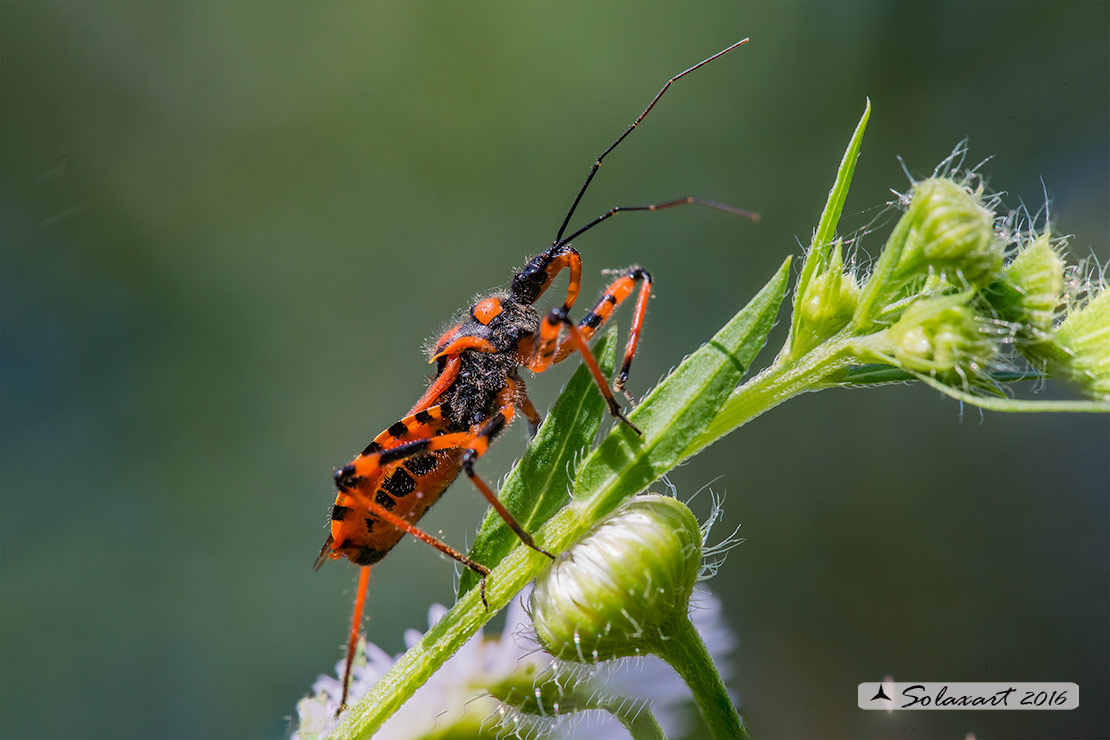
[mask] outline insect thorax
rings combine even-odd
[[[487,340],[494,348],[494,352],[465,349],[459,355],[461,363],[458,378],[439,399],[449,405],[448,413],[453,426],[461,430],[483,422],[495,413],[498,407],[497,396],[506,387],[507,381],[522,363],[517,350],[521,341],[538,333],[540,321],[538,313],[529,305],[518,302],[505,293],[494,296],[500,302],[500,312],[486,324],[480,323],[470,311],[461,318],[461,326],[454,338],[471,336]]]

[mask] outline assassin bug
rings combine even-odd
[[[652,205],[614,207],[565,237],[571,218],[604,159],[638,126],[673,82],[746,42],[745,38],[670,79],[639,116],[595,161],[563,220],[550,247],[534,257],[512,279],[508,288],[480,300],[437,340],[429,355],[437,370],[428,388],[406,416],[378,435],[356,458],[333,473],[338,493],[331,513],[331,529],[315,563],[317,569],[327,559],[347,558],[361,568],[348,645],[340,711],[346,703],[351,667],[359,632],[370,570],[408,533],[481,575],[482,600],[489,569],[419,529],[415,524],[463,471],[525,545],[553,559],[519,524],[473,468],[493,439],[521,412],[534,435],[541,418],[528,398],[520,367],[539,374],[577,351],[582,357],[616,419],[640,433],[625,416],[612,391],[632,397],[623,389],[635,354],[652,285],[651,275],[639,266],[628,269],[610,284],[591,311],[577,324],[568,317],[580,291],[582,264],[570,241],[621,211],[653,211],[693,203],[757,220],[756,214],[692,196]],[[587,342],[640,285],[623,362],[612,389],[598,367]],[[542,318],[533,306],[564,269],[570,274],[565,300]]]

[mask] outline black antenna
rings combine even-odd
[[[692,204],[711,208],[747,218],[754,222],[760,221],[760,217],[757,213],[713,201],[705,200],[691,196],[690,196],[659,204],[635,206],[616,206],[566,237],[556,241],[553,248],[557,248],[566,245],[578,236],[619,212],[630,211],[654,211],[677,206]]]
[[[553,246],[564,244],[601,221],[622,210],[656,210],[677,205],[692,204],[704,205],[726,211],[750,217],[755,214],[715,203],[694,198],[686,198],[658,205],[627,207],[617,207],[576,232],[568,239],[564,239],[563,235],[580,201],[606,156],[618,146],[648,114],[670,86],[677,80],[747,42],[750,38],[744,38],[693,66],[670,79],[636,119],[597,159],[580,189],[562,223],[553,242]]]

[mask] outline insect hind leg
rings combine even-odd
[[[483,602],[488,608],[488,604],[485,599],[484,581],[490,572],[489,568],[475,561],[419,528],[405,519],[400,517],[367,496],[361,491],[348,491],[348,495],[362,498],[362,503],[373,516],[391,526],[417,539],[453,559],[478,574],[483,579],[482,598]]]

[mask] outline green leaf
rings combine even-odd
[[[625,425],[619,423],[583,464],[575,486],[576,504],[588,508],[591,518],[608,512],[624,499],[644,489],[683,460],[687,446],[716,415],[764,344],[785,295],[790,263],[788,258],[765,287],[708,342],[682,362],[628,417],[643,433],[642,438]]]
[[[864,112],[857,126],[840,163],[833,186],[829,192],[825,206],[816,229],[794,293],[795,297],[807,295],[807,289],[810,281],[825,268],[829,248],[833,241],[837,227],[849,189],[860,150],[862,140],[871,111],[870,100],[867,98]],[[792,321],[790,337],[798,337],[800,328],[801,313],[795,309]]]
[[[593,443],[606,409],[606,404],[587,367],[583,363],[576,371],[551,409],[522,458],[507,477],[498,494],[500,499],[526,531],[534,532],[568,501],[576,454]],[[491,568],[495,567],[520,540],[494,510],[489,508],[468,557]],[[604,377],[610,377],[615,363],[616,331],[608,331],[594,347],[594,354]],[[457,596],[462,596],[480,581],[471,570],[463,570]]]
[[[813,239],[813,246],[826,247],[832,243],[854,173],[855,164],[858,158],[865,129],[868,122],[871,110],[869,97],[865,104],[865,109],[858,123],[840,164],[833,187],[830,191]]]
[[[830,385],[840,385],[855,386],[888,384],[886,383],[912,382],[918,379],[912,374],[893,366],[880,363],[870,363],[859,365],[854,365],[827,379]]]

